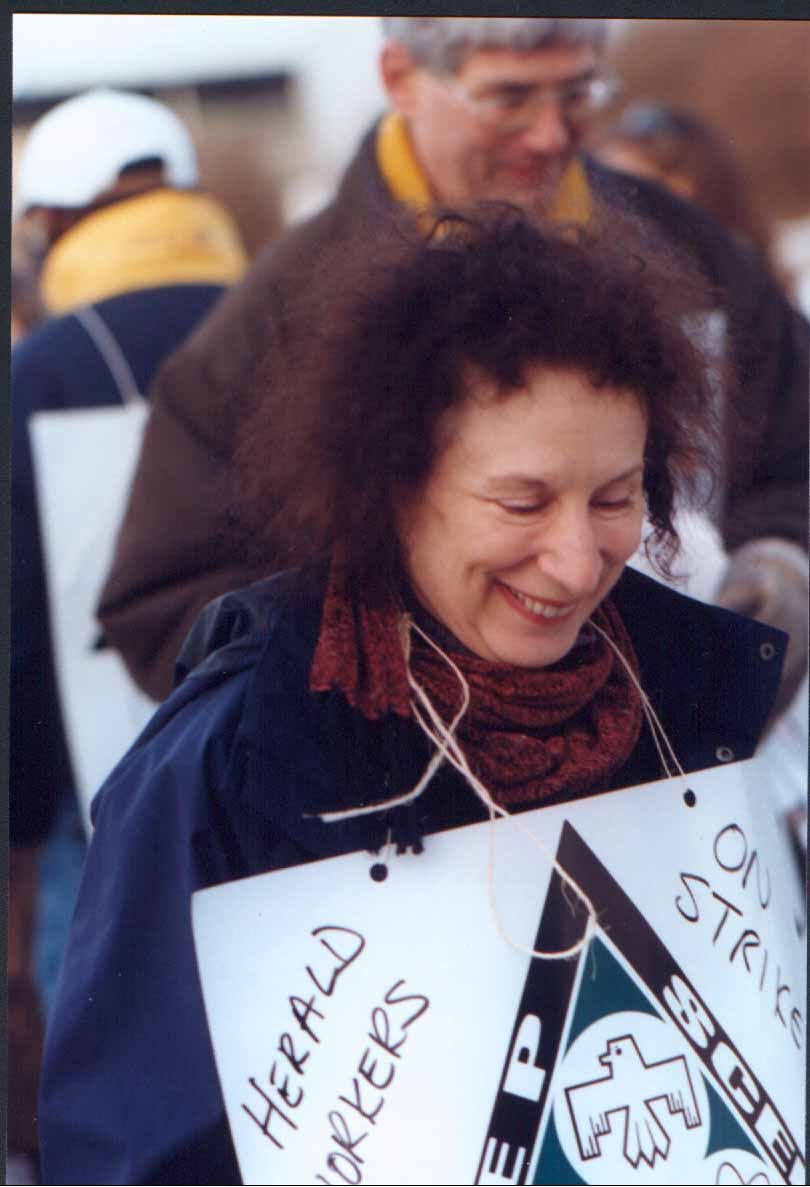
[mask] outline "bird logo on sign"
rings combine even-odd
[[[669,1134],[652,1107],[654,1102],[665,1100],[669,1116],[680,1115],[687,1130],[701,1125],[700,1113],[685,1058],[681,1055],[649,1063],[645,1062],[634,1037],[628,1034],[609,1039],[598,1060],[607,1070],[607,1075],[564,1089],[580,1153],[583,1161],[601,1156],[600,1139],[612,1131],[614,1124],[621,1124],[623,1114],[623,1155],[635,1169],[642,1160],[653,1168],[657,1157],[666,1160],[671,1143]]]

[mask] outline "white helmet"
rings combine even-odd
[[[17,181],[18,196],[15,204],[20,210],[36,206],[79,208],[86,206],[112,185],[127,165],[147,158],[161,158],[166,184],[174,188],[188,188],[198,183],[198,172],[195,150],[185,126],[169,108],[157,101],[137,94],[109,89],[94,89],[60,103],[44,115],[32,128],[22,150]]]

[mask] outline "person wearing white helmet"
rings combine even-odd
[[[74,772],[57,689],[30,423],[35,414],[111,406],[122,402],[115,374],[85,326],[89,317],[124,361],[137,387],[145,393],[160,361],[186,336],[245,267],[245,255],[234,222],[220,205],[199,191],[196,152],[186,128],[168,107],[142,95],[98,88],[54,106],[32,129],[24,146],[16,179],[15,231],[37,244],[42,261],[37,283],[46,319],[17,343],[12,353],[12,599],[10,770],[11,907],[9,989],[11,1111],[8,1150],[35,1156],[35,1095],[41,1028],[31,966],[32,905],[39,847],[65,812],[75,823]],[[62,887],[61,897],[71,897],[76,887]],[[99,483],[98,503],[105,501],[105,488]]]
[[[166,185],[178,189],[194,187],[198,181],[196,153],[186,127],[168,107],[146,96],[102,88],[79,95],[53,108],[34,126],[26,142],[18,180],[18,202],[21,207],[81,208],[91,205],[97,197],[117,182],[123,165],[152,158],[160,160]],[[77,143],[83,144],[81,153],[77,152]]]
[[[47,313],[62,314],[74,307],[125,291],[171,284],[230,284],[244,271],[244,253],[231,219],[212,199],[196,191],[198,176],[196,154],[186,127],[168,107],[146,96],[99,88],[77,96],[51,109],[33,128],[25,144],[20,163],[15,206],[22,226],[34,230],[47,249],[39,284]]]

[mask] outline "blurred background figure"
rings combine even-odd
[[[42,247],[35,290],[44,320],[16,343],[12,353],[12,608],[10,797],[9,1152],[36,1158],[35,1102],[42,1029],[40,999],[47,1010],[85,848],[75,795],[80,765],[76,734],[65,724],[86,716],[101,741],[118,727],[114,702],[127,699],[129,682],[121,665],[100,699],[89,674],[86,688],[60,662],[65,653],[81,654],[87,673],[107,659],[95,644],[92,611],[98,589],[83,587],[110,555],[115,525],[104,519],[124,496],[132,444],[114,422],[104,455],[98,453],[93,419],[140,400],[161,358],[177,345],[244,269],[246,255],[229,214],[199,190],[196,156],[184,124],[163,104],[139,95],[100,88],[55,106],[33,127],[18,164],[15,229],[24,242]],[[84,515],[54,532],[44,513],[41,485],[59,474],[65,500],[84,490]],[[62,843],[48,848],[38,985],[33,972],[38,850],[55,830]],[[59,590],[53,584],[57,554],[83,533],[93,548]],[[65,598],[80,606],[84,597],[88,615],[82,634],[66,640],[53,634]],[[57,425],[55,450],[44,454],[39,425]],[[132,732],[115,740],[118,754],[132,741]],[[33,282],[33,266],[24,279]]]
[[[594,152],[597,158],[612,168],[658,182],[683,198],[698,205],[741,242],[756,249],[767,259],[770,251],[770,237],[765,220],[754,207],[731,148],[708,123],[687,111],[651,102],[633,104],[623,110],[619,119],[601,133]]]
[[[799,20],[651,20],[614,20],[607,56],[610,67],[622,80],[621,102],[606,114],[606,122],[613,122],[622,108],[649,102],[687,112],[708,125],[732,152],[748,201],[766,222],[778,271],[790,277],[790,294],[810,314],[810,290],[802,287],[807,284],[810,231],[810,75],[810,22]]]

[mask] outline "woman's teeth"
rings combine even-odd
[[[538,601],[510,586],[511,591],[520,602],[532,613],[547,618],[557,618],[567,615],[573,607],[573,603],[560,606]]]

